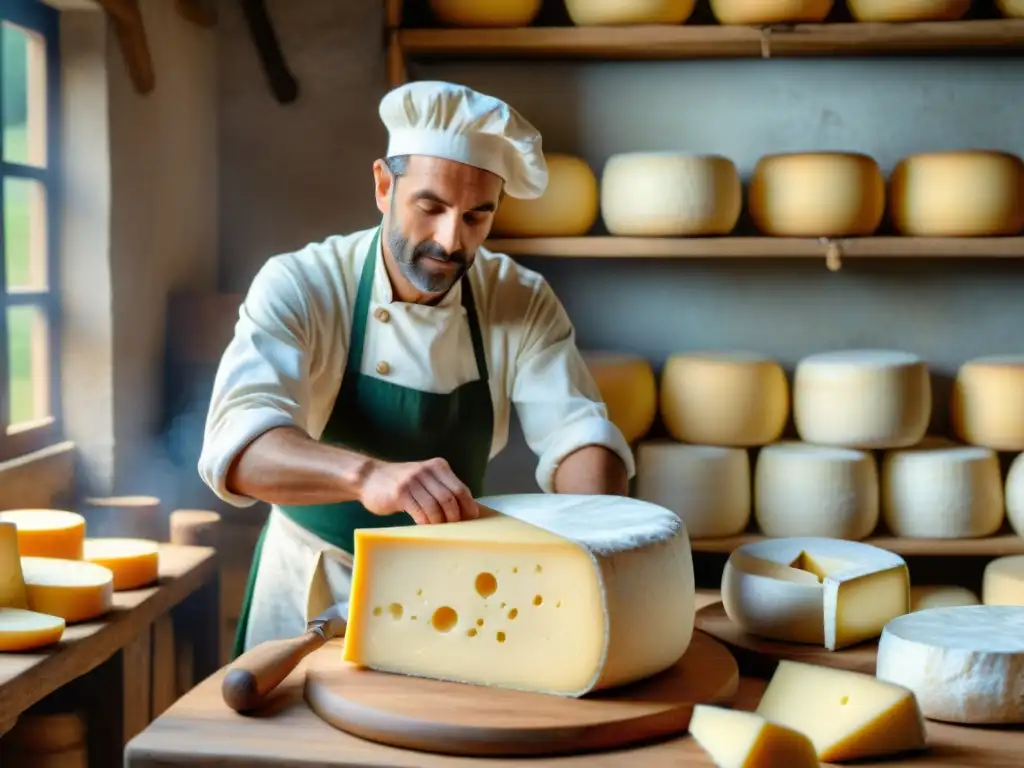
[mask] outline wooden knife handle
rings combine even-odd
[[[231,664],[222,684],[222,696],[226,704],[236,712],[242,713],[259,707],[270,693],[291,673],[306,656],[323,645],[326,641],[318,632],[310,631],[294,638],[264,642],[243,654]]]

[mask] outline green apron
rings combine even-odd
[[[320,440],[390,462],[422,461],[443,457],[475,497],[481,496],[493,438],[493,412],[483,340],[469,279],[462,282],[462,306],[466,312],[479,377],[446,394],[419,391],[361,374],[366,325],[370,307],[380,231],[379,227],[371,242],[361,274],[355,306],[346,368],[336,401]],[[326,504],[279,507],[280,511],[297,524],[352,555],[355,529],[413,525],[413,519],[405,512],[382,516],[367,511],[358,501]],[[241,655],[244,646],[252,598],[267,529],[265,525],[256,544],[235,638],[234,657]]]

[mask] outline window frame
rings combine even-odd
[[[7,22],[38,34],[43,40],[45,51],[47,160],[44,168],[5,161],[3,151],[4,135],[0,128],[0,462],[23,456],[59,442],[64,430],[61,379],[60,329],[62,320],[60,296],[61,208],[61,116],[59,11],[40,0],[4,0],[0,9],[0,24]],[[45,199],[47,288],[25,290],[9,293],[6,285],[3,181],[8,177],[36,181],[42,185]],[[9,335],[6,310],[13,306],[37,306],[46,320],[49,379],[48,387],[50,417],[9,427],[10,414]],[[0,38],[0,93],[3,86],[3,52]]]

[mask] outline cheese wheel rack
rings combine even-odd
[[[935,556],[998,557],[1024,554],[1024,538],[1013,533],[1006,533],[993,536],[968,539],[932,539],[883,536],[872,536],[865,538],[862,542],[905,556]],[[691,548],[695,553],[728,554],[743,545],[769,538],[757,533],[744,533],[737,536],[691,540]]]

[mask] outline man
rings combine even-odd
[[[538,132],[504,102],[447,82],[414,82],[385,94],[379,112],[390,134],[387,158],[372,165],[382,225],[271,258],[254,278],[216,376],[199,467],[202,478],[223,500],[241,508],[262,500],[274,505],[256,548],[235,644],[235,655],[263,641],[296,636],[329,602],[348,600],[354,528],[455,522],[476,517],[487,463],[506,444],[511,403],[515,405],[528,444],[539,457],[536,479],[544,492],[624,495],[634,470],[631,452],[608,413],[575,345],[574,330],[560,302],[541,276],[481,247],[503,195],[536,199],[546,189],[547,172]]]

